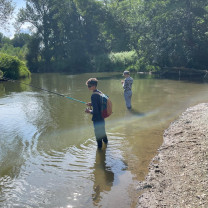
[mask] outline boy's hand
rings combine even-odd
[[[85,112],[87,113],[91,113],[93,111],[88,108],[86,108]]]
[[[121,80],[122,85],[124,82],[124,80]]]

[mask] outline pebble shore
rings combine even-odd
[[[164,140],[162,146],[159,148],[158,153],[153,159],[149,167],[149,173],[144,182],[139,183],[137,190],[141,193],[137,206],[139,208],[156,208],[160,207],[175,208],[208,208],[208,103],[202,103],[188,109],[180,116],[178,120],[174,121],[164,133]]]

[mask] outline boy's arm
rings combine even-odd
[[[92,104],[93,103],[89,102],[85,104],[88,106],[90,106],[90,108],[86,108],[85,112],[87,113],[91,113],[92,115],[93,112],[91,108]]]
[[[89,106],[92,106],[93,109],[91,109],[87,108],[85,111],[86,113],[90,113],[96,115],[98,112],[98,103],[97,99],[95,95],[92,95],[91,98],[91,104],[90,102],[86,104]]]
[[[100,95],[98,94],[93,94],[91,98],[93,110],[92,109],[93,119],[94,121],[98,121],[103,119],[101,115],[100,108],[102,107],[98,105],[102,104],[100,102]]]
[[[123,88],[126,89],[127,82],[126,78],[123,83]]]
[[[98,114],[99,110],[98,109],[98,102],[97,98],[99,95],[96,96],[95,93],[93,96],[92,94],[91,100],[91,104],[93,108],[92,113],[93,114],[95,115]]]

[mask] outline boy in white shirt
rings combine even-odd
[[[130,73],[129,71],[125,71],[124,70],[123,75],[125,78],[125,79],[121,81],[121,82],[123,86],[124,92],[124,96],[126,104],[127,109],[131,109],[132,108],[131,103],[132,92],[131,88],[132,90],[133,79],[134,78],[130,77]]]

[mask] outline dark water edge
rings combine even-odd
[[[208,71],[206,70],[193,69],[181,67],[165,67],[159,72],[152,72],[153,76],[154,74],[156,79],[157,77],[161,78],[164,78],[174,80],[194,81],[197,82],[207,82],[208,80]]]

